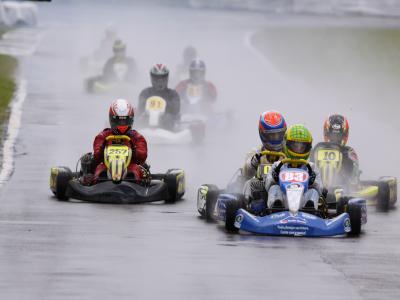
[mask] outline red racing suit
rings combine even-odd
[[[147,158],[147,143],[144,137],[135,130],[130,129],[124,134],[131,138],[131,141],[127,144],[132,150],[132,159],[130,164],[128,167],[128,173],[133,174],[136,180],[139,181],[142,179],[143,173],[141,166],[144,164]],[[97,166],[94,173],[93,184],[96,183],[100,175],[105,171],[106,171],[106,167],[103,161],[104,159],[104,151],[106,144],[106,138],[109,136],[114,134],[118,135],[121,133],[115,133],[111,128],[106,128],[96,136],[93,145],[93,152],[95,161]]]
[[[183,104],[191,104],[188,96],[193,92],[200,98],[201,102],[206,103],[214,103],[217,99],[217,92],[216,88],[213,83],[206,81],[196,83],[189,79],[181,81],[176,87],[175,91],[176,90],[182,100]],[[191,89],[194,89],[192,92]]]

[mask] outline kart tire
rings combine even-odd
[[[184,195],[178,191],[178,177],[182,172],[182,170],[176,169],[169,169],[166,173],[164,179],[164,181],[167,185],[169,198],[168,196],[165,200],[166,203],[174,203]]]
[[[201,122],[196,122],[190,125],[190,132],[191,130],[193,144],[200,144],[204,141],[205,135],[205,125]]]
[[[231,200],[233,201],[228,201],[226,204],[226,209],[225,224],[225,228],[228,232],[235,233],[236,233],[240,230],[234,226],[237,210],[242,207],[241,206],[240,202],[237,200]]]
[[[361,219],[362,213],[362,209],[360,205],[354,203],[350,203],[348,206],[348,213],[350,218],[351,230],[349,234],[354,236],[358,236],[360,234],[361,230],[361,223],[362,223]]]
[[[384,177],[380,177],[379,180],[378,205],[379,203],[379,197],[381,196],[380,191],[380,186],[388,186],[383,191],[386,192],[386,195],[382,192],[382,198],[386,197],[387,201],[388,202],[383,204],[387,204],[387,205],[386,209],[393,208],[395,204],[397,201],[397,178],[395,177],[386,176]],[[382,208],[385,209],[385,207]]]
[[[207,185],[203,185],[208,187],[208,190],[206,198],[205,217],[206,220],[209,221],[213,221],[214,219],[214,214],[215,207],[217,200],[218,196],[220,192],[217,186],[215,185],[209,184],[205,184]]]
[[[379,180],[378,185],[377,205],[377,209],[381,211],[386,211],[389,209],[390,199],[390,187],[388,181],[384,180]]]
[[[73,175],[71,171],[68,167],[58,167],[58,173],[56,179],[56,184],[54,193],[58,200],[64,201],[68,200],[68,197],[66,196],[66,192],[69,182],[73,177]]]

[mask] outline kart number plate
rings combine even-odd
[[[110,155],[127,155],[128,153],[128,148],[126,147],[114,147],[107,149],[107,154]]]
[[[340,152],[336,150],[320,150],[318,151],[318,155],[317,157],[318,161],[322,161],[327,162],[327,161],[332,162],[339,162],[340,160]]]
[[[190,97],[200,97],[201,95],[201,90],[200,86],[189,84],[191,85],[188,85],[187,91],[187,95]]]
[[[281,171],[280,176],[281,181],[288,182],[303,182],[307,181],[309,176],[308,175],[306,172],[282,172]]]
[[[166,107],[166,101],[160,97],[151,97],[147,99],[146,104],[146,110],[151,111],[165,111]]]

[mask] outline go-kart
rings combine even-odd
[[[323,142],[318,144],[314,150],[313,159],[320,172],[324,186],[328,189],[328,202],[333,203],[342,197],[361,197],[366,199],[368,205],[376,205],[377,208],[381,210],[387,210],[394,207],[397,200],[397,178],[388,176],[381,177],[377,180],[359,180],[357,184],[349,185],[341,176],[341,171],[343,167],[343,158],[339,146],[332,143]]]
[[[67,167],[55,167],[51,168],[50,181],[50,188],[54,195],[60,200],[67,200],[70,198],[93,202],[106,203],[118,203],[125,204],[162,201],[172,203],[181,198],[185,192],[185,178],[184,171],[179,169],[170,169],[164,174],[151,174],[151,180],[145,184],[140,184],[136,182],[134,178],[130,178],[127,168],[132,160],[132,149],[125,144],[131,139],[127,136],[123,135],[113,135],[106,138],[107,145],[104,151],[104,162],[107,171],[99,177],[98,183],[89,186],[81,183],[86,171],[82,170],[73,172]]]
[[[183,113],[189,115],[206,123],[208,127],[212,128],[213,130],[217,128],[225,128],[232,124],[234,117],[234,110],[220,111],[216,111],[213,103],[211,103],[204,97],[203,92],[203,86],[199,84],[188,83],[187,87],[182,97],[182,109]]]
[[[109,93],[115,91],[127,91],[132,90],[133,84],[129,81],[126,78],[128,71],[128,65],[124,63],[114,63],[113,68],[113,74],[109,75],[102,75],[89,78],[85,82],[85,90],[89,93]]]
[[[203,122],[183,116],[179,122],[171,120],[171,117],[166,112],[167,102],[162,98],[157,96],[153,96],[146,99],[145,112],[139,117],[138,124],[140,131],[146,138],[149,143],[154,144],[179,144],[200,143],[204,140],[205,132],[205,126]],[[168,123],[168,127],[164,125]]]
[[[317,210],[304,207],[304,195],[308,189],[311,167],[306,160],[282,159],[276,170],[279,175],[279,186],[284,195],[282,200],[283,206],[279,207],[267,208],[265,199],[253,200],[249,205],[245,204],[243,194],[221,193],[217,197],[214,213],[216,219],[223,222],[227,231],[232,232],[246,232],[258,234],[294,236],[323,237],[322,236],[358,235],[361,231],[361,226],[367,222],[367,210],[365,198],[341,198],[334,210],[328,208],[327,203],[321,198]],[[198,201],[207,203],[207,197],[215,197],[208,188],[200,187],[198,194]],[[307,165],[307,172],[303,169],[287,167],[283,168],[284,164],[299,165]]]

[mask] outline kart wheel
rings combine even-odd
[[[164,181],[167,185],[168,189],[168,198],[164,200],[167,203],[173,203],[184,195],[185,189],[185,178],[183,170],[177,169],[169,169],[165,175],[164,180]]]
[[[59,200],[68,200],[68,197],[66,196],[66,192],[69,182],[73,177],[73,175],[71,171],[68,167],[59,167],[55,168],[58,172],[54,175],[53,173],[53,168],[52,170],[52,179],[50,179],[55,181],[52,184],[52,190],[54,194],[57,198]],[[55,176],[55,178],[53,178],[53,176]]]
[[[237,200],[231,200],[233,201],[228,201],[226,204],[226,208],[225,225],[225,229],[229,232],[236,233],[240,230],[234,226],[237,210],[242,207],[241,206],[240,202]]]
[[[214,213],[215,207],[219,193],[219,190],[217,186],[216,185],[208,184],[207,184],[208,190],[206,197],[205,216],[206,220],[208,221],[212,221],[214,218]]]
[[[205,135],[205,125],[201,122],[196,122],[190,126],[190,128],[192,135],[192,140],[194,144],[200,144],[204,141]]]
[[[381,211],[386,211],[389,209],[390,195],[390,188],[388,180],[382,179],[378,181],[378,186],[377,205],[377,209]]]
[[[352,235],[356,236],[360,234],[361,230],[361,223],[362,209],[360,205],[354,203],[350,203],[348,206],[348,213],[350,217],[350,221],[351,227],[350,235]]]
[[[378,188],[379,186],[378,199],[378,208],[382,210],[386,210],[394,206],[397,201],[397,178],[393,177],[392,177],[387,176],[379,178]],[[382,199],[382,207],[380,207],[381,201]],[[381,194],[381,185],[383,189]]]

